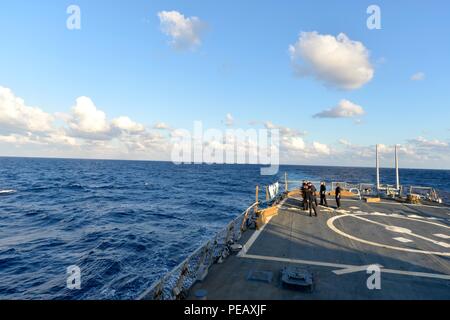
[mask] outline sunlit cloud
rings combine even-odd
[[[161,31],[166,35],[170,37],[170,43],[175,49],[180,50],[193,49],[201,45],[201,38],[206,26],[198,17],[186,17],[178,11],[160,11],[158,15],[160,22]]]
[[[231,113],[226,114],[225,125],[229,127],[233,126],[235,121]]]
[[[170,160],[175,140],[183,138],[186,130],[174,129],[164,122],[157,122],[149,128],[125,115],[109,120],[108,115],[97,106],[91,98],[87,97],[78,98],[68,112],[59,112],[54,115],[49,114],[39,107],[29,107],[9,89],[1,88],[0,93],[0,107],[2,111],[0,119],[0,145],[3,155],[12,155],[95,158],[104,159],[157,160]],[[277,124],[270,121],[263,122],[257,121],[253,125],[278,130],[280,135],[280,162],[290,164],[328,164],[373,166],[375,154],[375,144],[359,145],[343,137],[333,144],[320,141],[314,133],[308,134],[300,128],[294,128]],[[448,141],[418,136],[400,143],[399,150],[401,167],[421,167],[426,164],[438,167],[445,163],[450,163],[450,145]],[[211,147],[217,147],[224,151],[236,148],[237,152],[248,152],[254,150],[257,145],[255,140],[245,141],[236,141],[224,134],[226,143],[206,143]],[[394,145],[380,144],[379,149],[383,163],[392,163]],[[345,109],[328,111],[334,115],[349,117],[362,112],[351,111]],[[23,115],[32,116],[27,119],[20,119]]]
[[[302,32],[299,37],[296,43],[289,46],[289,52],[294,70],[297,75],[303,77],[312,77],[322,82],[326,85],[348,90],[358,89],[373,79],[375,72],[369,58],[369,50],[360,42],[351,40],[346,35],[342,33],[337,36],[327,35],[322,35],[317,32]]]
[[[39,108],[26,105],[25,101],[15,95],[11,89],[0,86],[0,131],[6,132],[11,131],[15,133],[18,132],[46,132],[51,131],[54,119],[54,116],[45,112]]]
[[[360,106],[348,100],[342,99],[336,107],[326,110],[314,115],[315,118],[351,118],[364,115],[365,113],[364,109]]]
[[[423,72],[419,72],[417,73],[416,73],[411,76],[411,80],[414,81],[421,81],[425,79],[425,74]]]
[[[170,128],[170,126],[163,122],[158,122],[153,125],[154,130],[155,129],[160,130],[169,130]]]

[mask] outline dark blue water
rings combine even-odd
[[[374,182],[374,169],[353,168],[289,166],[281,167],[279,177],[261,177],[259,166],[245,165],[175,165],[170,163],[117,161],[0,158],[0,299],[134,299],[160,276],[178,264],[191,252],[254,202],[255,184],[267,185],[289,173],[289,179],[332,180],[354,182]],[[450,190],[450,171],[424,170],[401,170],[402,183],[437,187],[448,196]],[[80,266],[82,273],[82,289],[73,291],[66,288],[66,268],[71,265]],[[382,171],[383,183],[394,183],[394,171],[386,169]]]

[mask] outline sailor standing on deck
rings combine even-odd
[[[336,202],[338,210],[341,206],[340,199],[341,201],[341,191],[342,191],[340,186],[338,183],[335,191]]]
[[[317,217],[317,207],[314,200],[315,196],[313,198],[313,194],[312,189],[310,186],[307,186],[305,190],[306,193],[305,193],[307,201],[309,212],[310,217],[312,217],[312,210],[313,210],[316,217]]]
[[[326,196],[326,187],[325,182],[321,182],[320,191],[320,205],[328,207]]]
[[[303,200],[302,206],[303,204],[303,209],[305,212],[308,208],[306,193],[307,185],[306,181],[303,181],[301,189],[301,192]]]
[[[312,200],[317,208],[318,204],[316,194],[317,190],[315,186],[310,181],[308,184],[308,188],[311,190],[311,194]]]

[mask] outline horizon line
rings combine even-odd
[[[117,161],[140,162],[154,162],[171,163],[177,165],[173,161],[167,160],[155,160],[149,159],[145,160],[133,159],[102,158],[82,158],[60,157],[31,156],[4,156],[0,155],[0,159],[2,158],[21,159],[33,159],[56,160],[63,160],[102,161]],[[327,167],[346,168],[350,168],[375,169],[375,166],[362,166],[354,165],[356,166],[340,165],[306,164],[286,164],[280,163],[279,166],[295,166],[318,167]],[[243,165],[262,166],[266,166],[269,164],[234,163],[193,163],[183,163],[178,165],[187,165],[191,164],[200,165]],[[446,171],[450,171],[450,168],[426,168],[400,167],[399,170],[427,170]],[[380,167],[380,169],[395,169],[395,167]]]

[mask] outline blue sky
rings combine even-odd
[[[293,156],[285,161],[290,163],[349,164],[345,152],[362,154],[377,142],[388,146],[398,143],[406,146],[404,163],[412,167],[449,168],[449,126],[450,5],[448,1],[182,1],[54,1],[1,0],[0,27],[2,46],[0,53],[0,86],[9,89],[28,106],[36,107],[50,114],[69,114],[78,97],[87,96],[110,120],[124,115],[148,128],[161,121],[173,128],[191,128],[194,120],[200,120],[208,127],[222,127],[226,115],[231,114],[237,127],[246,128],[266,122],[309,133],[300,137],[307,145],[317,141],[331,149],[321,157]],[[348,90],[324,83],[313,76],[301,77],[295,74],[288,48],[298,41],[300,32],[315,32],[335,37],[342,32],[351,40],[361,42],[368,52],[374,76],[359,88]],[[201,44],[180,51],[170,44],[171,36],[163,32],[158,12],[175,11],[187,17],[197,17],[205,25],[200,36]],[[37,155],[74,156],[77,152],[86,157],[94,149],[72,150],[47,145],[29,144],[16,138],[0,141],[0,155]],[[333,108],[344,99],[364,108],[364,115],[355,117],[323,118],[313,116],[327,109]],[[368,30],[366,8],[373,3],[381,8],[382,30]],[[67,6],[77,4],[81,10],[81,30],[66,29]],[[5,137],[18,134],[0,119],[1,134]],[[356,164],[365,165],[374,161],[369,157],[360,156]],[[424,78],[416,82],[410,78],[419,72]],[[342,146],[339,140],[345,140],[354,147]],[[118,158],[127,158],[127,154],[117,153]],[[313,149],[306,149],[302,153],[314,153]],[[91,147],[96,141],[87,141]]]

